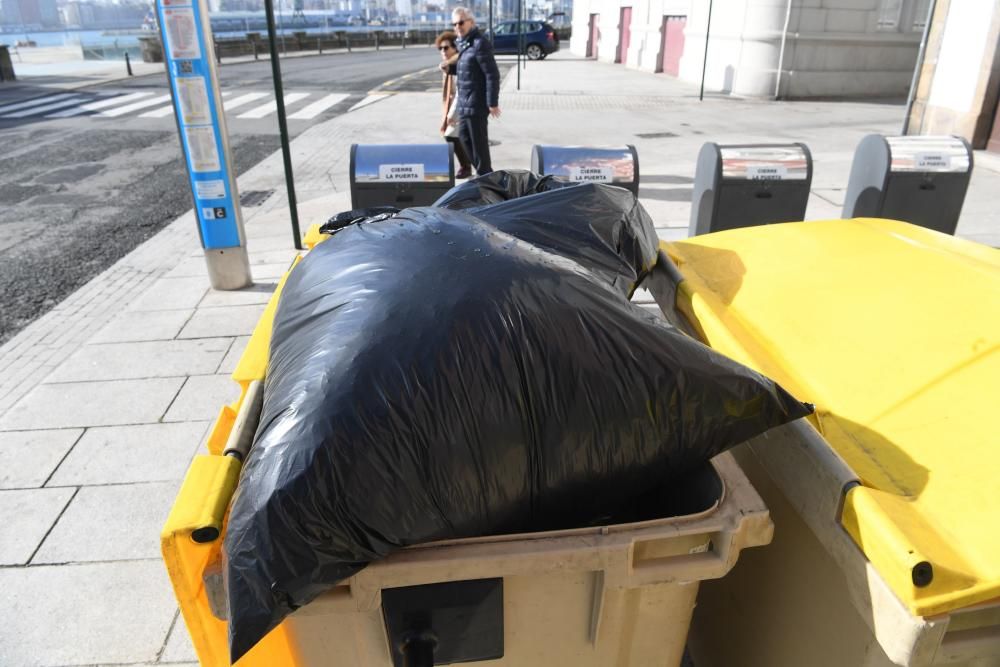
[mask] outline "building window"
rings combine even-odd
[[[900,30],[900,20],[903,7],[903,0],[881,0],[878,17],[877,28],[880,31],[890,31],[895,32]]]
[[[922,32],[926,26],[931,0],[916,0],[911,28],[913,32]]]

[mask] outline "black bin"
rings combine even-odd
[[[637,151],[632,144],[621,147],[588,147],[533,145],[531,155],[531,171],[541,175],[551,175],[576,182],[598,182],[626,188],[638,197],[639,177],[639,167]]]
[[[390,144],[352,144],[350,155],[350,187],[352,207],[356,209],[377,206],[393,206],[400,208],[431,205],[455,184],[453,149],[449,142],[431,144],[394,145]]]
[[[691,236],[725,230],[767,224],[804,220],[813,170],[810,150],[804,143],[772,144],[721,145],[710,141],[704,145],[699,153],[694,181],[689,232]]]
[[[949,234],[955,233],[973,167],[972,149],[964,138],[952,136],[912,136],[894,137],[872,134],[863,138],[855,153],[842,214],[844,218],[875,217],[900,220]]]

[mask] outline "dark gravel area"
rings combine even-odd
[[[128,131],[90,126],[83,129],[11,128],[3,131],[0,146],[0,344],[192,207],[192,202],[175,132]],[[230,138],[237,173],[243,173],[280,147],[277,135],[242,134]]]

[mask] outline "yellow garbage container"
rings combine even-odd
[[[387,600],[420,586],[448,595],[448,584],[480,582],[495,602],[486,629],[501,641],[484,664],[523,667],[617,667],[656,665],[676,667],[681,661],[700,581],[726,576],[744,549],[769,543],[773,528],[766,508],[729,453],[718,456],[677,495],[684,501],[651,513],[650,520],[600,527],[456,540],[407,548],[370,566],[291,615],[238,663],[244,666],[300,666],[387,667],[400,663],[398,647],[391,644]],[[244,389],[238,402],[223,408],[209,438],[208,453],[194,459],[161,535],[163,556],[189,633],[202,665],[228,665],[226,604],[221,573],[221,546],[226,514],[239,477],[240,458],[225,453],[247,449],[259,419],[270,332],[283,280],[258,324],[233,377]],[[672,285],[664,263],[651,281],[654,290]],[[324,239],[314,227],[305,239],[309,248]]]
[[[665,249],[678,266],[676,309],[704,341],[717,350],[774,378],[798,397],[817,405],[812,418],[774,430],[733,452],[772,512],[776,537],[767,549],[750,551],[728,577],[702,586],[689,641],[696,666],[808,667],[963,665],[970,667],[1000,665],[1000,443],[996,421],[1000,410],[1000,251],[896,221],[857,219],[777,225],[718,233],[671,244]]]

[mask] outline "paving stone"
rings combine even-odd
[[[206,283],[208,282],[206,262],[203,255],[198,257],[188,257],[184,259],[175,267],[164,275],[164,278],[187,277],[201,277]]]
[[[218,367],[232,342],[232,338],[203,338],[199,340],[179,340],[88,345],[77,351],[46,379],[46,383],[61,382],[133,379],[159,377],[174,377],[213,373]]]
[[[36,487],[42,486],[83,432],[80,428],[55,430],[26,431],[16,432],[0,432],[0,489]]]
[[[638,288],[633,294],[631,300],[633,303],[642,304],[655,303],[655,300],[651,292],[644,288]]]
[[[687,227],[671,227],[669,228],[657,228],[657,233],[660,240],[668,242],[687,239],[689,235]]]
[[[304,251],[297,251],[293,249],[287,250],[270,250],[259,252],[254,252],[252,256],[252,260],[263,264],[279,263],[283,263],[287,266],[291,264],[296,255]]]
[[[173,628],[170,633],[163,653],[160,658],[160,663],[197,662],[198,658],[190,638],[189,633],[182,617],[178,616]]]
[[[157,422],[168,408],[184,382],[184,378],[158,378],[154,379],[44,384],[36,387],[8,410],[0,419],[0,431],[71,427],[101,426]]]
[[[224,291],[210,290],[199,305],[200,308],[235,306],[265,304],[270,300],[277,285],[276,281],[270,282],[258,282],[251,286],[240,290]]]
[[[245,350],[250,339],[250,336],[240,336],[235,339],[217,371],[220,374],[232,374],[235,370]]]
[[[72,487],[63,489],[36,489],[0,491],[0,517],[4,517],[0,524],[0,565],[19,565],[26,564],[76,490]]]
[[[182,339],[248,335],[252,333],[266,306],[260,305],[235,306],[219,308],[199,308],[182,330],[178,337]]]
[[[154,662],[165,640],[176,611],[176,602],[162,560],[158,559],[143,561],[0,569],[0,588],[3,592],[4,604],[0,606],[0,664],[16,667]]]
[[[296,253],[290,229],[283,234],[266,236],[251,236],[247,243],[248,251],[253,254],[278,250],[283,250]]]
[[[209,425],[207,421],[198,422],[102,427],[88,429],[52,477],[47,486],[69,486],[182,480],[194,453],[198,448]]]
[[[193,310],[168,310],[164,311],[132,312],[123,313],[98,332],[89,342],[93,343],[109,343],[166,340],[174,339],[185,323],[192,314]]]
[[[124,560],[160,557],[159,535],[180,486],[180,481],[86,487],[81,488],[46,539],[33,560],[32,564]]]
[[[290,263],[281,262],[279,263],[264,263],[251,265],[251,272],[254,280],[279,279],[290,269]]]
[[[183,277],[179,278],[164,278],[159,280],[133,302],[128,309],[134,311],[153,311],[195,308],[210,287],[207,277]]]
[[[212,375],[208,376],[190,376],[162,421],[166,422],[206,420],[215,420],[222,406],[238,399],[240,394],[240,386],[228,375]]]

